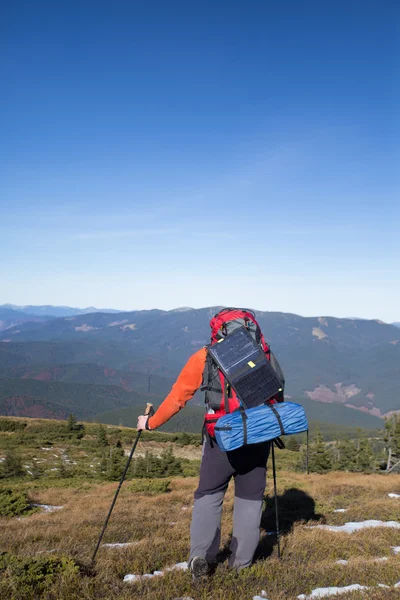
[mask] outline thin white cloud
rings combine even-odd
[[[73,235],[73,239],[86,240],[109,239],[131,237],[153,236],[168,235],[176,233],[179,231],[175,228],[144,228],[142,229],[118,230],[89,231],[78,233]]]

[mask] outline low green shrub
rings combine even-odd
[[[130,483],[127,488],[130,492],[146,494],[147,495],[155,495],[165,493],[171,491],[169,487],[170,485],[170,480],[164,479],[138,479],[140,480],[135,480]]]
[[[199,475],[200,469],[200,465],[201,461],[197,460],[181,459],[182,469],[183,473],[183,477],[198,477]]]
[[[19,516],[27,513],[33,510],[29,501],[26,494],[22,492],[14,491],[10,489],[4,489],[0,491],[0,517],[10,517]]]
[[[177,438],[175,442],[177,446],[181,446],[181,447],[189,445],[198,446],[202,445],[202,438],[201,434],[192,434],[184,433],[185,432],[177,434]]]
[[[21,431],[25,429],[27,425],[27,423],[21,421],[3,418],[0,418],[0,431],[5,432],[10,432]]]
[[[9,584],[9,588],[13,590],[13,600],[29,597],[37,598],[61,576],[65,579],[76,579],[79,573],[79,567],[72,559],[61,557],[40,557],[36,558],[30,557],[22,557],[6,552],[0,554],[0,573],[4,582]]]

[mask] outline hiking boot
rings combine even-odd
[[[209,570],[209,566],[207,560],[201,557],[194,557],[190,564],[190,569],[192,573],[193,580],[198,580],[208,575]]]

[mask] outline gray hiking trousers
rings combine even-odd
[[[210,563],[214,561],[219,550],[221,533],[221,519],[223,498],[231,478],[234,477],[235,489],[233,520],[233,532],[230,550],[229,566],[239,570],[250,565],[259,541],[263,499],[266,483],[266,467],[270,446],[269,442],[260,444],[245,446],[234,451],[222,452],[215,442],[204,441],[199,484],[194,496],[195,500],[192,514],[190,562],[195,556],[203,557]]]

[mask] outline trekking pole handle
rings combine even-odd
[[[154,407],[151,403],[147,403],[146,408],[144,414],[144,415],[148,415],[150,418],[154,413]]]

